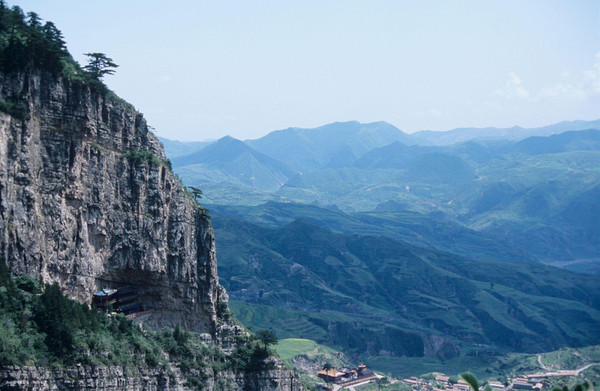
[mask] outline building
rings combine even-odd
[[[522,379],[516,379],[513,383],[511,387],[512,389],[527,390],[531,390],[533,389],[533,385],[529,383],[525,380],[525,381]]]
[[[488,384],[492,389],[494,391],[501,391],[505,389],[506,388],[505,385],[499,382],[495,381],[490,381],[492,382],[488,382]]]
[[[460,378],[456,384],[454,384],[452,389],[456,390],[465,391],[470,391],[470,387],[468,383],[461,379]]]
[[[129,285],[115,289],[103,289],[93,295],[92,303],[98,307],[103,309],[106,311],[110,310],[128,315],[144,311],[135,289]]]
[[[344,384],[358,380],[364,380],[372,378],[377,376],[372,372],[368,371],[366,365],[361,364],[356,368],[343,367],[339,369],[335,368],[327,369],[329,370],[324,369],[317,372],[317,376],[322,379],[329,383]]]
[[[324,369],[317,372],[318,377],[324,380],[325,382],[330,383],[334,383],[338,382],[342,380],[346,374],[343,372],[339,371],[335,368],[330,368],[332,369]]]

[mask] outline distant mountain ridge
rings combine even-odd
[[[248,144],[258,150],[273,148],[275,143],[286,142],[288,146],[294,147],[293,141],[304,142],[306,137],[313,136],[326,143],[328,138],[334,135],[342,136],[347,132],[346,136],[350,135],[357,130],[386,130],[380,137],[385,136],[392,140],[380,146],[390,144],[396,140],[408,145],[435,146],[447,146],[472,140],[496,140],[517,141],[534,136],[539,136],[543,137],[570,131],[593,129],[600,129],[600,119],[588,121],[581,120],[563,121],[555,124],[533,128],[525,128],[518,126],[507,128],[488,127],[484,128],[458,128],[442,131],[423,130],[412,133],[406,133],[384,121],[369,123],[361,123],[357,121],[336,122],[320,126],[316,128],[303,128],[293,127],[272,131],[260,138],[243,140]],[[174,157],[192,153],[215,140],[187,141],[180,141],[158,137],[165,146],[168,155]],[[324,134],[326,139],[320,139]]]
[[[577,131],[569,131],[562,133],[552,135],[548,137],[536,136],[529,137],[514,144],[508,148],[510,151],[526,153],[532,155],[552,153],[559,153],[573,151],[595,151],[600,150],[600,130],[596,129],[588,129]]]
[[[407,169],[415,164],[417,172],[425,167],[418,166],[424,155],[437,153],[440,159],[449,153],[479,164],[501,154],[517,152],[532,154],[554,153],[580,150],[597,151],[600,143],[597,129],[600,128],[600,120],[592,121],[571,121],[538,128],[528,129],[517,127],[508,129],[488,128],[474,128],[456,129],[445,132],[422,131],[408,135],[386,122],[362,124],[356,121],[331,123],[314,129],[292,128],[275,131],[259,139],[242,141],[228,136],[216,141],[198,142],[184,142],[162,139],[169,157],[181,176],[187,183],[197,186],[218,183],[227,183],[255,190],[273,192],[281,188],[290,180],[297,181],[296,176],[319,170],[336,170],[353,167],[361,169]],[[430,170],[435,168],[446,169],[443,162],[431,162]],[[455,159],[457,164],[466,172],[467,167]],[[415,176],[407,172],[408,178]],[[563,135],[554,134],[565,131]],[[284,192],[283,197],[290,196]]]
[[[446,146],[472,140],[501,140],[516,141],[535,136],[548,136],[568,131],[592,129],[600,129],[600,119],[589,121],[575,120],[577,121],[565,121],[546,126],[534,128],[524,128],[517,126],[509,128],[497,128],[493,127],[483,128],[459,128],[446,131],[432,131],[426,130],[420,131],[410,134],[412,141],[416,144],[423,145]]]
[[[258,205],[268,201],[310,203],[322,206],[338,208],[346,212],[414,212],[441,222],[444,231],[453,232],[452,224],[458,224],[520,249],[529,256],[548,262],[595,257],[600,248],[588,233],[595,232],[590,221],[559,218],[561,211],[570,208],[580,211],[587,208],[595,214],[594,199],[582,195],[600,184],[600,129],[571,130],[549,136],[532,136],[521,140],[493,139],[497,136],[518,137],[517,129],[501,130],[480,130],[490,137],[444,146],[406,144],[411,137],[387,123],[361,124],[357,122],[340,122],[313,129],[291,128],[274,132],[258,140],[243,141],[226,137],[192,154],[174,157],[172,161],[175,170],[185,183],[205,189],[205,202],[209,204]],[[571,127],[588,127],[600,121],[574,121],[528,130],[518,134],[550,133]],[[451,250],[465,255],[470,250],[465,240]],[[448,249],[448,242],[441,239],[427,244]],[[576,206],[570,205],[577,199],[583,200]],[[457,129],[456,134],[470,134]]]
[[[214,140],[204,141],[199,141],[189,142],[173,140],[168,139],[161,137],[157,137],[158,139],[163,145],[167,155],[172,159],[176,157],[188,155],[193,153],[201,149],[210,144],[214,143]]]
[[[253,149],[242,141],[227,136],[205,147],[200,150],[189,155],[176,157],[171,161],[174,168],[179,168],[178,172],[186,181],[203,180],[221,182],[225,181],[252,188],[268,191],[276,190],[292,176],[293,172],[284,164],[264,154]],[[194,174],[200,175],[194,178]]]
[[[254,140],[247,140],[246,143],[257,150],[281,161],[285,161],[289,166],[298,171],[305,171],[319,168],[332,163],[331,155],[352,155],[358,157],[376,147],[383,146],[395,141],[409,141],[409,136],[387,122],[379,122],[364,124],[354,121],[350,122],[337,122],[312,129],[292,128],[272,132],[261,138]]]

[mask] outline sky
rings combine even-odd
[[[64,34],[70,53],[84,66],[87,52],[103,52],[120,66],[114,75],[105,77],[106,85],[141,111],[159,136],[185,141],[215,139],[228,135],[241,139],[256,139],[274,130],[292,127],[311,128],[337,121],[388,122],[408,133],[420,130],[447,130],[459,127],[538,127],[566,120],[592,120],[600,118],[600,1],[596,0],[458,0],[454,1],[330,0],[211,1],[195,0],[102,0],[6,0],[7,4],[38,13],[45,20],[53,21]]]

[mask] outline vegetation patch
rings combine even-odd
[[[27,105],[23,100],[16,98],[9,97],[5,99],[0,99],[0,111],[1,111],[15,118],[20,120],[25,121],[29,120],[29,109]]]
[[[162,162],[156,155],[153,151],[147,150],[132,150],[123,154],[123,156],[133,162],[136,166],[140,166],[146,163],[155,164],[161,164]]]
[[[278,354],[282,359],[287,360],[292,358],[303,354],[307,354],[311,352],[322,350],[330,352],[334,352],[334,350],[330,348],[320,345],[314,341],[309,339],[291,338],[287,338],[279,341],[275,348]]]

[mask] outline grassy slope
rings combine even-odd
[[[309,339],[291,338],[278,340],[278,344],[275,346],[275,350],[282,359],[288,361],[297,356],[304,355],[311,357],[321,357],[326,360],[336,360],[336,357],[339,356],[339,352],[329,347],[319,344],[314,341]]]

